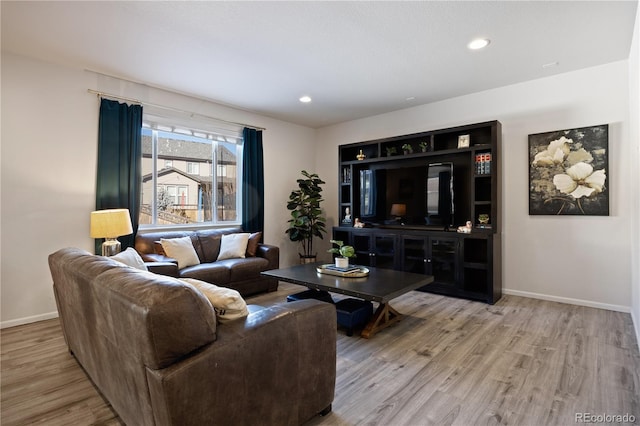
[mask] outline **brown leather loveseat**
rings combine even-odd
[[[334,397],[336,362],[336,314],[333,305],[311,300],[278,304],[265,308],[254,307],[247,317],[218,324],[212,305],[207,298],[194,287],[173,277],[164,276],[126,266],[112,259],[94,255],[76,248],[64,248],[48,256],[54,291],[66,343],[89,377],[125,423],[129,425],[300,425],[320,413],[329,411]]]
[[[165,275],[183,278],[193,278],[239,291],[242,296],[246,296],[257,293],[277,290],[278,281],[261,275],[263,271],[279,268],[279,248],[273,245],[257,244],[254,255],[248,255],[244,258],[217,260],[220,250],[222,236],[242,232],[240,227],[189,231],[159,231],[136,235],[135,242],[135,248],[152,271]],[[176,261],[166,256],[163,252],[160,243],[161,239],[181,238],[189,236],[201,264],[179,268]]]

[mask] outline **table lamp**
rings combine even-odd
[[[128,209],[108,209],[91,212],[90,236],[93,238],[104,238],[105,240],[102,245],[102,256],[113,256],[121,251],[121,244],[116,238],[120,236],[132,234],[133,230]]]
[[[391,216],[394,216],[396,221],[401,222],[404,215],[406,215],[406,204],[392,204],[391,209],[391,213],[390,211]]]

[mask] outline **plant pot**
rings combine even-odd
[[[306,256],[302,255],[298,255],[300,256],[300,264],[316,263],[316,255],[310,255]]]
[[[347,268],[349,264],[349,258],[343,257],[336,257],[335,260],[335,266],[339,268]]]

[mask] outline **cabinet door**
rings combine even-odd
[[[372,266],[382,268],[391,269],[395,269],[396,249],[396,236],[393,234],[375,234],[371,240],[372,244]]]
[[[356,256],[352,263],[359,265],[366,266],[372,266],[372,260],[371,244],[372,234],[368,233],[357,232],[353,232],[351,244],[354,248]]]
[[[401,267],[402,271],[423,274],[430,274],[430,270],[428,261],[429,253],[428,243],[429,239],[424,237],[416,236],[402,236],[401,257]]]
[[[429,238],[428,242],[429,256],[427,260],[429,267],[429,274],[434,275],[434,283],[443,286],[455,288],[459,287],[459,239],[455,238]]]

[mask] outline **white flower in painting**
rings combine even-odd
[[[535,155],[533,163],[534,166],[550,166],[554,164],[559,164],[563,162],[566,155],[568,155],[570,150],[569,145],[574,141],[563,136],[558,139],[551,142],[547,148],[547,149]]]
[[[600,170],[594,172],[592,165],[581,162],[567,169],[565,174],[558,174],[553,177],[553,182],[557,189],[563,193],[571,195],[573,198],[578,199],[584,196],[587,197],[602,192],[606,178],[606,174],[604,169]]]
[[[577,149],[579,150],[572,151],[568,154],[567,159],[568,164],[573,165],[582,162],[591,163],[593,160],[593,156],[583,148]]]

